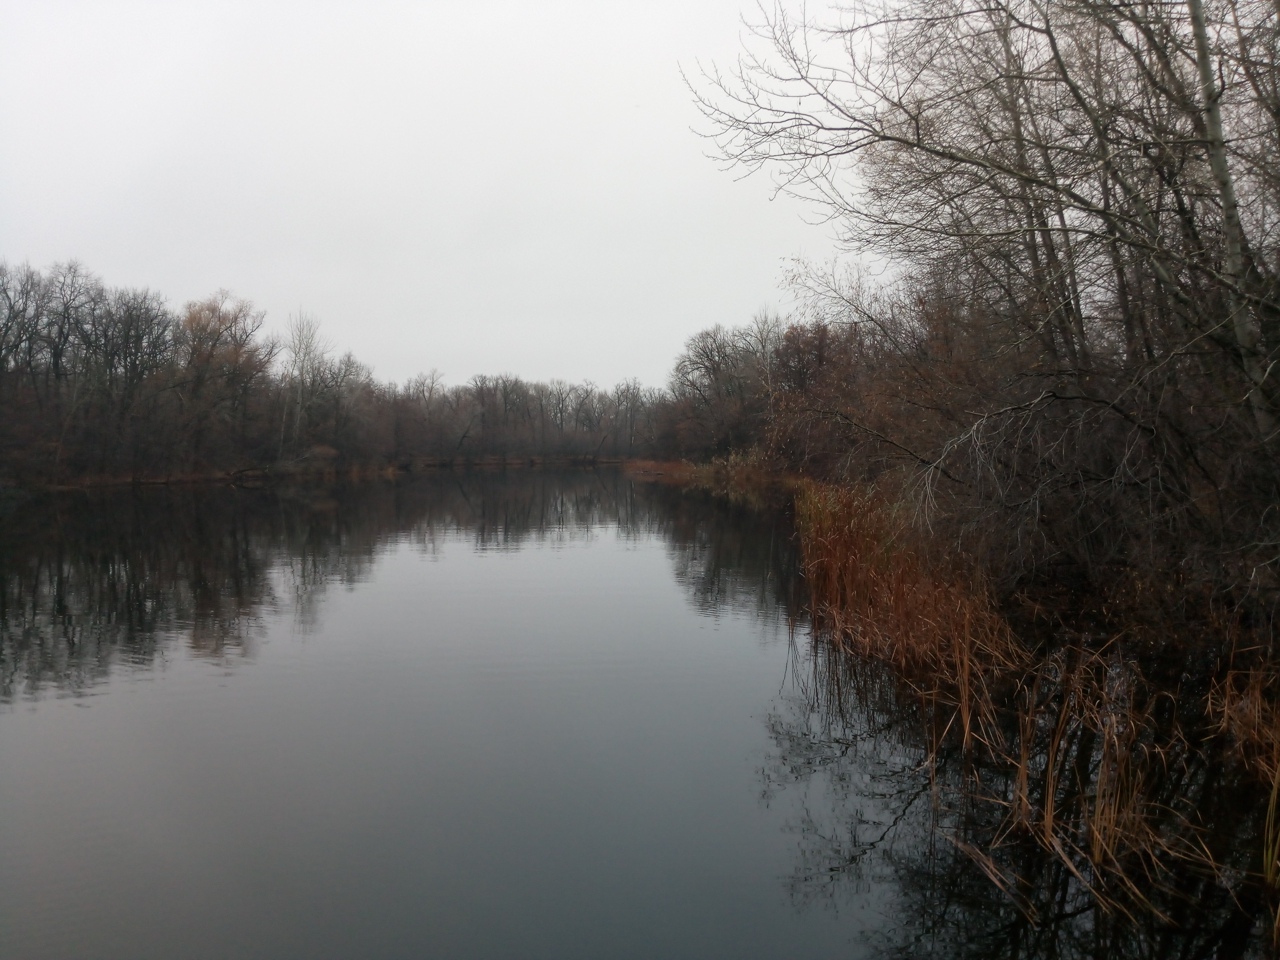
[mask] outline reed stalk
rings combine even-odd
[[[981,576],[960,558],[940,555],[906,510],[874,491],[801,482],[795,494],[796,518],[817,637],[844,654],[886,662],[907,691],[927,706],[946,736],[957,738],[968,765],[963,788],[972,796],[1003,806],[1005,820],[995,839],[1027,837],[1058,859],[1103,908],[1132,916],[1139,909],[1160,915],[1151,897],[1178,863],[1215,876],[1222,874],[1193,807],[1176,795],[1178,777],[1207,750],[1206,735],[1230,742],[1271,788],[1259,879],[1280,896],[1280,670],[1266,664],[1216,687],[1208,700],[1177,704],[1171,720],[1160,699],[1172,695],[1146,678],[1136,658],[1124,654],[1118,636],[1087,638],[1032,650],[1018,638]],[[988,873],[993,874],[993,850],[980,850],[964,844]],[[1182,724],[1198,715],[1200,726],[1188,732]],[[935,734],[935,757],[942,742]]]

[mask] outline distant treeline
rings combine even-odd
[[[350,353],[335,355],[312,319],[295,317],[282,338],[265,336],[262,313],[223,292],[174,312],[156,291],[110,288],[74,262],[44,271],[0,266],[0,477],[31,483],[63,482],[83,478],[154,478],[208,475],[303,462],[393,464],[420,458],[459,460],[495,457],[593,458],[629,456],[654,450],[660,393],[631,380],[606,390],[589,383],[530,383],[514,375],[476,376],[464,385],[447,386],[434,371],[401,384],[380,382]]]
[[[1209,297],[1161,322],[1168,300],[1139,301],[1140,262],[1127,265],[1129,316],[1078,318],[1066,329],[1034,317],[1031,303],[1017,310],[956,289],[961,279],[912,274],[892,288],[865,285],[855,276],[796,275],[802,308],[790,319],[763,314],[740,328],[711,327],[688,339],[664,388],[531,382],[507,373],[448,386],[435,371],[398,384],[379,381],[351,353],[335,354],[312,319],[294,317],[282,338],[263,334],[263,313],[223,292],[174,312],[155,291],[111,288],[73,262],[42,271],[0,265],[0,480],[38,486],[101,478],[121,480],[216,476],[247,470],[409,466],[426,462],[644,457],[743,460],[773,471],[891,486],[920,496],[933,515],[988,543],[1013,577],[1060,561],[1094,574],[1115,564],[1170,567],[1194,557],[1214,580],[1272,562],[1280,497],[1274,433],[1262,433],[1232,345],[1193,331],[1212,327],[1223,305]],[[1142,350],[1116,333],[1140,321],[1144,330]]]

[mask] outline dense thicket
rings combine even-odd
[[[786,187],[819,199],[855,248],[890,266],[888,280],[810,271],[798,279],[809,308],[804,323],[706,334],[692,342],[675,375],[676,399],[691,415],[684,432],[715,448],[751,443],[786,464],[832,475],[905,479],[937,512],[998,535],[999,553],[1014,573],[1061,560],[1094,572],[1139,564],[1275,589],[1280,528],[1277,411],[1280,389],[1280,5],[1272,0],[1186,0],[1133,3],[1069,0],[896,0],[847,8],[825,26],[774,10],[733,74],[712,73],[695,87],[726,158],[776,170]]]
[[[303,462],[402,463],[416,458],[553,457],[626,456],[652,447],[656,394],[629,380],[608,391],[587,383],[529,383],[513,375],[477,376],[465,385],[446,386],[434,372],[399,385],[380,382],[349,353],[336,357],[311,319],[294,318],[283,340],[262,335],[263,314],[223,292],[173,313],[158,294],[144,290],[111,289],[73,262],[44,272],[0,264],[0,479],[47,483],[86,477],[172,477]]]

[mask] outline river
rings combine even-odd
[[[1220,947],[1232,936],[1230,903],[1210,903],[1171,940],[1164,928],[1118,927],[1058,894],[1073,878],[1050,860],[1029,867],[1042,879],[1037,922],[994,886],[952,840],[984,836],[972,810],[949,799],[912,701],[883,669],[839,659],[810,639],[794,538],[784,511],[727,504],[695,491],[635,482],[620,472],[442,473],[399,483],[312,487],[110,490],[0,499],[0,957],[43,958],[722,958],[1160,956]]]

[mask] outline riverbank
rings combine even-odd
[[[788,502],[794,514],[812,618],[812,656],[844,682],[826,685],[836,713],[849,709],[846,687],[857,687],[858,663],[884,664],[896,680],[893,693],[932,744],[929,762],[940,791],[934,802],[953,809],[970,805],[982,811],[983,828],[952,840],[1028,915],[1046,909],[1036,890],[1043,856],[1054,860],[1079,909],[1170,925],[1188,898],[1219,898],[1243,937],[1261,924],[1280,945],[1280,668],[1270,641],[1270,625],[1203,586],[1172,578],[1154,580],[1131,570],[1104,583],[1090,583],[1066,568],[998,591],[985,575],[982,564],[941,539],[913,505],[878,491],[771,474],[747,461],[688,468],[686,482],[742,502]]]
[[[687,464],[596,457],[489,456],[485,457],[409,458],[392,461],[358,462],[344,461],[335,457],[321,457],[227,470],[174,472],[161,475],[86,475],[42,482],[0,482],[0,488],[40,491],[72,490],[111,487],[179,486],[209,484],[240,486],[260,486],[278,482],[311,482],[322,483],[390,480],[443,470],[477,471],[594,469],[603,467],[627,470],[644,479],[664,475],[680,483],[688,475]]]
[[[783,501],[795,516],[812,620],[804,663],[833,753],[859,749],[859,724],[911,743],[926,742],[933,810],[952,825],[948,838],[1045,939],[1008,945],[1007,956],[1270,956],[1280,951],[1280,664],[1273,637],[1280,600],[1259,527],[1250,534],[1256,549],[1236,551],[1216,532],[1239,520],[1231,510],[1197,520],[1207,495],[1192,510],[1147,504],[1161,525],[1145,525],[1119,501],[1131,488],[1112,485],[1106,509],[1082,506],[1101,483],[1004,487],[994,473],[957,478],[951,464],[827,463],[807,477],[776,471],[788,458],[735,455],[692,471],[691,482],[729,499],[751,504]],[[1174,948],[1183,920],[1200,908],[1213,918],[1197,949]],[[1238,502],[1220,489],[1218,503]]]

